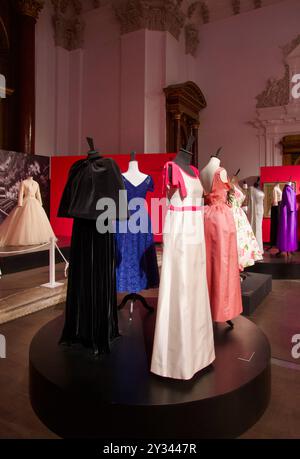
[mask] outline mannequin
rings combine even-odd
[[[208,163],[202,170],[200,174],[200,177],[205,193],[209,193],[211,191],[212,185],[213,180],[215,173],[220,166],[221,162],[218,156],[222,148],[221,146],[214,155],[212,155]],[[228,183],[227,173],[225,169],[223,169],[220,175],[221,179],[224,183]]]
[[[262,254],[259,247],[250,224],[245,213],[242,208],[242,205],[245,199],[245,195],[238,182],[238,177],[239,169],[231,181],[232,187],[230,199],[231,206],[236,226],[239,263],[240,271],[244,271],[244,269],[255,264],[256,261],[262,260]],[[240,275],[242,279],[246,279],[247,273],[241,273]]]
[[[181,169],[189,175],[193,177],[197,176],[195,171],[191,165],[193,157],[192,146],[194,142],[195,138],[191,134],[188,140],[188,143],[185,149],[184,148],[180,148],[173,162],[174,163],[178,165]],[[172,183],[172,167],[170,164],[168,170],[168,175],[170,183]]]
[[[240,172],[240,169],[238,169],[236,173],[235,173],[231,179],[231,185],[237,188],[241,191],[243,192],[239,184],[239,178],[238,176]]]
[[[248,218],[252,227],[254,233],[258,242],[260,250],[263,255],[264,252],[262,234],[262,225],[264,210],[264,192],[260,188],[260,177],[258,177],[254,185],[250,187],[249,201],[248,212]]]
[[[270,246],[268,250],[277,245],[278,220],[279,218],[279,205],[282,199],[282,191],[280,187],[278,182],[277,182],[273,189],[272,194],[271,218],[270,235]]]
[[[273,197],[272,206],[278,206],[280,202],[282,199],[282,191],[279,185],[279,183],[278,183],[274,186],[273,191]],[[289,183],[291,183],[290,181]]]
[[[280,252],[285,252],[289,258],[294,251],[298,250],[297,223],[298,219],[297,212],[297,203],[296,194],[290,177],[289,181],[285,186],[282,195],[282,199],[280,205],[280,209],[278,223],[277,246]]]
[[[26,179],[20,182],[17,206],[13,209],[0,226],[0,246],[19,246],[36,245],[50,242],[51,237],[56,239],[46,213],[43,206],[39,184],[32,176],[32,172],[29,171]]]
[[[141,184],[147,177],[147,175],[139,171],[138,161],[136,159],[136,152],[132,150],[128,170],[124,173],[122,174],[127,180],[135,186],[137,186]]]
[[[146,210],[142,217],[148,220],[147,225],[147,232],[142,232],[132,233],[127,221],[116,224],[116,231],[117,261],[117,292],[132,292],[125,296],[118,308],[121,309],[130,301],[130,321],[132,318],[133,308],[135,301],[139,300],[146,309],[150,312],[154,311],[142,295],[138,294],[141,290],[158,287],[159,281],[159,274],[157,262],[155,245],[154,243],[150,219]],[[140,198],[145,199],[147,193],[154,191],[154,185],[152,177],[144,173],[140,172],[136,157],[136,153],[132,151],[127,172],[123,173],[125,189],[127,190],[128,198],[128,203],[132,199]],[[140,208],[139,212],[144,211]]]
[[[73,218],[72,236],[70,251],[70,261],[65,312],[65,320],[60,343],[69,346],[80,344],[91,350],[94,355],[110,352],[112,342],[119,336],[117,310],[116,273],[115,239],[113,232],[113,222],[115,216],[104,217],[106,231],[100,232],[96,224],[103,211],[96,208],[100,198],[111,198],[114,202],[118,217],[127,218],[127,206],[125,202],[119,199],[119,192],[125,189],[121,173],[116,163],[110,158],[105,158],[95,149],[92,138],[86,138],[90,147],[86,158],[77,161],[71,167],[61,200],[58,213],[58,217]]]
[[[207,262],[207,276],[213,322],[227,322],[232,329],[234,325],[231,319],[238,316],[242,311],[241,289],[240,282],[238,257],[237,242],[237,235],[235,223],[233,215],[228,203],[228,193],[230,190],[226,170],[220,166],[220,160],[218,157],[221,148],[219,148],[215,155],[210,158],[209,162],[201,172],[200,176],[205,192],[205,214],[204,223],[206,244]]]
[[[203,188],[199,179],[198,169],[191,165],[192,157],[192,137],[190,137],[187,148],[181,148],[174,160],[166,163],[163,172],[163,187],[168,203],[163,232],[163,253],[161,273],[151,366],[151,371],[159,376],[184,380],[192,378],[194,374],[210,365],[215,358],[212,322],[207,282],[206,261],[202,200],[203,196]]]
[[[195,178],[196,174],[195,171],[191,168],[191,164],[193,156],[192,152],[185,149],[181,148],[177,154],[174,160],[175,163],[183,170],[188,174],[194,176]]]

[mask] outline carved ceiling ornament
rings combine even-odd
[[[262,0],[253,0],[253,4],[255,9],[261,8],[262,6]]]
[[[53,21],[55,36],[55,45],[62,47],[67,50],[70,51],[77,49],[82,48],[84,40],[84,24],[82,20],[78,15],[72,18],[65,18],[62,14],[58,14],[53,17]]]
[[[240,0],[232,0],[231,2],[232,6],[232,10],[234,15],[240,14],[241,6],[241,4]]]
[[[15,5],[17,9],[21,14],[32,17],[35,19],[38,19],[39,14],[42,10],[44,6],[45,2],[44,0],[15,0]]]
[[[250,123],[256,128],[257,132],[260,161],[260,166],[277,166],[283,164],[282,138],[286,136],[298,135],[300,131],[300,99],[293,97],[292,90],[292,75],[300,73],[300,34],[295,39],[281,48],[283,55],[283,63],[285,70],[284,76],[280,79],[269,79],[266,88],[257,98],[257,103],[256,116]]]
[[[81,16],[82,10],[82,4],[80,0],[51,0],[54,10],[53,22],[55,45],[62,47],[67,50],[71,51],[82,47],[84,39],[84,22]]]
[[[283,55],[283,61],[285,69],[284,75],[281,79],[271,78],[267,80],[266,88],[256,97],[257,101],[256,107],[260,108],[282,106],[289,104],[290,92],[290,77],[289,66],[286,60],[288,56],[300,43],[300,34],[297,37],[285,46],[281,47]]]
[[[115,14],[121,25],[121,33],[124,34],[142,29],[156,30],[159,31],[168,31],[178,40],[185,21],[185,15],[181,10],[181,1],[175,0],[126,0],[121,3],[119,2],[114,2],[114,8]]]
[[[210,22],[210,12],[207,3],[204,1],[195,1],[190,4],[187,11],[187,15],[190,20],[194,15],[197,10],[198,10],[203,23],[205,24]]]
[[[187,24],[185,27],[185,46],[186,54],[190,54],[195,57],[199,43],[199,27],[194,24]]]
[[[80,15],[82,11],[82,5],[80,0],[51,0],[52,2],[53,7],[56,14],[59,13],[66,14],[70,9],[74,15]]]
[[[281,79],[269,78],[267,82],[265,90],[256,97],[257,101],[256,108],[262,108],[268,107],[281,106],[286,105],[289,101],[289,69],[288,65],[285,65],[285,74]]]

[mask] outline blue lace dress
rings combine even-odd
[[[134,210],[129,210],[129,214],[131,215],[138,211],[138,215],[143,217],[144,226],[141,223],[141,218],[136,218],[134,221],[139,229],[138,232],[133,233],[130,221],[117,221],[116,230],[117,262],[117,292],[123,292],[136,293],[142,290],[157,287],[159,283],[159,276],[155,246],[152,232],[151,221],[146,209],[143,205],[142,207],[138,207]],[[123,179],[127,193],[129,206],[131,200],[135,198],[141,198],[145,199],[148,191],[150,192],[154,190],[154,184],[151,176],[147,176],[143,182],[136,186],[134,185],[123,176]]]

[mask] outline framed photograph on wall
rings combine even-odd
[[[273,199],[273,189],[277,183],[278,184],[279,184],[281,190],[283,191],[284,187],[288,182],[284,182],[265,182],[263,185],[263,190],[265,195],[264,202],[264,218],[271,218],[271,210]],[[294,190],[296,190],[296,182],[292,182],[292,187],[293,185]]]

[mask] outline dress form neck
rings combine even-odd
[[[196,176],[195,171],[189,166],[191,166],[192,158],[192,153],[183,150],[179,150],[174,160],[174,164],[175,163],[188,174],[193,176],[195,177]]]
[[[133,160],[129,162],[128,170],[123,174],[123,175],[127,180],[135,186],[139,185],[141,183],[146,179],[147,175],[139,171],[138,161],[134,160]]]
[[[212,156],[209,161],[207,165],[203,168],[200,174],[200,178],[204,189],[206,193],[210,192],[212,188],[213,179],[217,170],[220,166],[221,162],[219,158]]]
[[[239,182],[238,176],[233,176],[231,180],[231,184],[236,188],[240,190],[240,191],[244,193],[243,189],[240,187]]]

